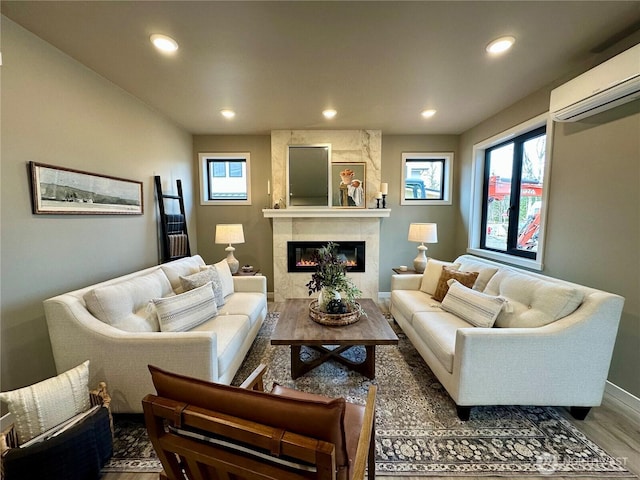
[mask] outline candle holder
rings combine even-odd
[[[384,194],[382,196],[382,208],[385,209],[386,207],[386,196],[388,195]]]
[[[376,198],[376,209],[379,209],[380,207],[380,199]]]

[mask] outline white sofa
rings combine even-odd
[[[223,306],[218,306],[218,315],[186,331],[160,331],[156,312],[147,306],[153,298],[170,297],[183,291],[181,278],[198,272],[206,265],[200,256],[196,255],[119,277],[45,300],[44,307],[56,368],[59,374],[90,359],[90,383],[105,381],[109,386],[112,399],[111,408],[114,413],[142,413],[141,399],[147,394],[154,391],[147,365],[151,364],[175,372],[211,381],[230,384],[255,338],[267,314],[266,276],[231,276],[230,272],[220,276],[227,289]],[[95,305],[96,291],[101,295],[100,311]]]
[[[574,417],[584,420],[590,408],[601,404],[624,300],[621,296],[515,268],[469,255],[462,255],[454,261],[461,271],[481,273],[471,289],[505,300],[493,328],[479,328],[442,308],[449,300],[437,302],[424,290],[423,275],[392,275],[390,312],[457,405],[458,415],[462,420],[468,420],[472,406],[489,405],[569,406]],[[465,294],[476,295],[466,289]]]

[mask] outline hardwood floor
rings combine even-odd
[[[582,421],[575,420],[569,413],[563,410],[569,420],[574,424],[589,438],[620,462],[635,475],[640,477],[640,414],[612,397],[606,395],[601,407],[592,408],[586,419]],[[538,477],[528,476],[491,476],[459,477],[465,480],[572,480],[586,477],[566,476],[553,476],[543,475]],[[102,476],[102,480],[157,480],[158,474],[130,473],[107,473]],[[376,476],[377,480],[450,480],[455,477],[421,476]],[[269,311],[277,311],[277,305],[269,302]],[[386,306],[385,302],[381,302],[381,306],[384,312]]]

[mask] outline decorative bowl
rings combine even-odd
[[[346,326],[355,323],[360,320],[363,313],[362,308],[359,303],[355,302],[355,307],[349,312],[342,314],[331,314],[321,311],[319,307],[318,301],[314,299],[311,302],[309,308],[309,315],[312,320],[320,324],[330,326]]]

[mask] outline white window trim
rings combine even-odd
[[[245,152],[219,153],[199,153],[200,198],[200,205],[225,205],[229,206],[240,205],[251,205],[251,184],[250,161],[250,152]],[[208,200],[208,179],[207,162],[209,159],[240,160],[244,160],[246,164],[247,200]]]
[[[454,152],[430,152],[426,153],[412,152],[402,153],[402,167],[400,191],[401,192],[400,201],[400,205],[452,205],[453,170]],[[435,160],[444,159],[443,200],[417,200],[405,199],[406,163],[406,159],[418,158],[426,160]]]
[[[509,264],[540,271],[543,270],[544,249],[550,180],[552,142],[553,134],[553,122],[548,112],[546,112],[496,135],[478,143],[473,146],[472,161],[471,197],[468,247],[466,252],[479,256]],[[524,133],[546,125],[546,149],[545,166],[543,176],[543,197],[540,221],[540,233],[538,241],[538,248],[536,260],[488,250],[480,249],[482,214],[485,150]]]

